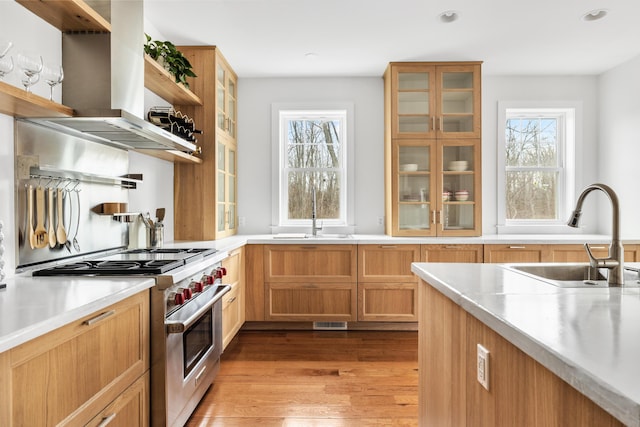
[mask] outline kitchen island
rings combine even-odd
[[[420,425],[458,426],[473,425],[619,425],[640,426],[640,289],[636,287],[620,288],[561,288],[493,264],[463,264],[413,263],[412,270],[420,279]],[[477,380],[477,344],[489,350],[488,391]],[[637,262],[626,265],[637,267]]]

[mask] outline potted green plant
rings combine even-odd
[[[144,52],[163,66],[168,71],[173,75],[176,83],[182,83],[186,88],[190,88],[186,78],[189,77],[198,77],[192,70],[192,66],[186,57],[178,50],[174,44],[168,41],[162,41],[154,40],[147,34],[145,34],[147,40],[144,46]]]

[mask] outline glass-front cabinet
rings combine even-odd
[[[230,137],[235,139],[237,134],[236,113],[236,100],[237,96],[236,89],[237,87],[235,74],[221,61],[216,65],[216,85],[217,127],[218,131]]]
[[[434,65],[422,63],[400,63],[391,65],[388,72],[390,81],[390,96],[391,134],[393,138],[480,138],[480,64],[460,65]]]
[[[481,234],[481,199],[480,63],[391,63],[385,74],[385,165],[385,217],[386,233],[395,236],[476,236]]]
[[[216,204],[217,214],[217,236],[220,238],[235,234],[237,227],[236,221],[237,215],[237,198],[236,194],[237,184],[236,144],[232,141],[225,138],[219,137],[217,143],[217,200]]]

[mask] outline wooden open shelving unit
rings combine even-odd
[[[69,117],[73,116],[73,109],[22,89],[4,82],[0,81],[0,113],[16,117],[36,118],[41,117]]]

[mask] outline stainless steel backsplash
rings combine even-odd
[[[72,257],[85,257],[92,253],[127,246],[127,225],[113,219],[112,215],[105,215],[94,212],[98,206],[106,202],[128,203],[130,190],[122,187],[118,182],[119,177],[127,175],[129,171],[129,159],[127,151],[80,139],[50,130],[33,123],[16,120],[15,151],[16,164],[15,191],[18,252],[16,256],[17,271],[21,271],[36,265],[67,261]],[[37,222],[36,187],[49,188],[62,188],[63,223],[69,238],[73,238],[78,224],[76,238],[80,250],[58,244],[52,249],[48,244],[44,247],[32,249],[29,241],[28,220],[28,187],[33,186],[34,205],[32,211],[34,228]],[[46,220],[44,226],[49,229],[48,203],[45,198],[44,216]],[[54,204],[54,227],[57,226],[57,204]]]

